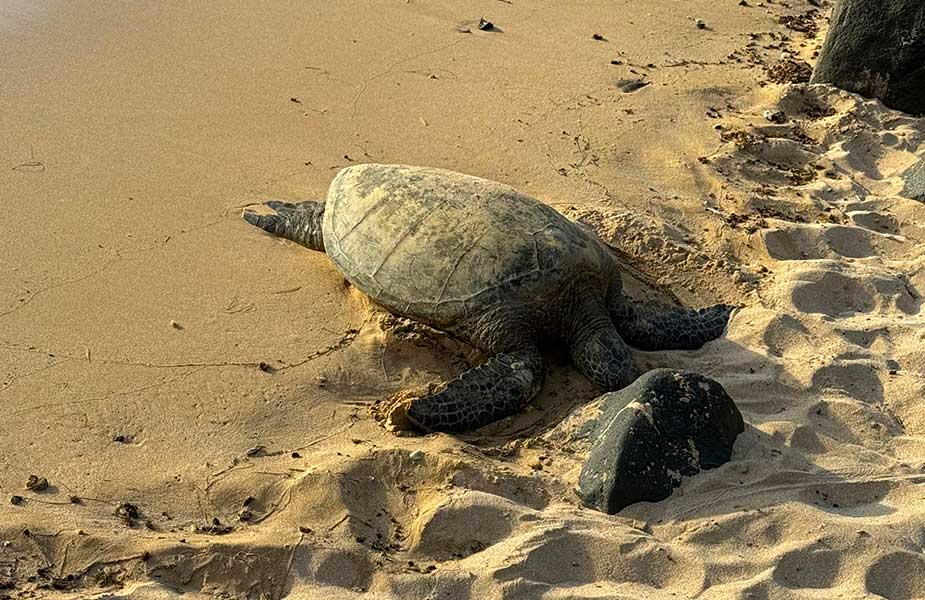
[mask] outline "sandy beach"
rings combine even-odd
[[[902,175],[925,159],[925,121],[848,92],[806,82],[827,27],[829,1],[554,2],[550,0],[356,0],[194,3],[5,0],[0,7],[0,483],[0,598],[507,599],[925,599],[925,197],[916,199]],[[259,232],[241,219],[241,211],[268,200],[321,200],[339,168],[366,162],[436,166],[499,181],[538,198],[597,233],[625,266],[625,287],[632,297],[695,306],[723,302],[738,305],[725,336],[693,351],[633,352],[642,366],[693,370],[721,382],[747,422],[728,464],[689,478],[664,502],[635,504],[612,516],[583,508],[574,490],[588,448],[573,438],[601,393],[569,364],[567,351],[552,347],[544,390],[522,413],[465,435],[392,433],[381,425],[376,407],[392,395],[452,378],[484,358],[448,336],[383,311],[350,286],[325,255]]]

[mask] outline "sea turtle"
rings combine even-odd
[[[633,381],[638,373],[627,343],[644,350],[694,349],[722,335],[733,307],[723,304],[697,310],[635,302],[624,296],[617,261],[605,245],[593,234],[541,202],[500,183],[437,168],[360,163],[340,170],[331,183],[326,202],[265,202],[276,214],[244,213],[243,218],[259,228],[329,255],[335,266],[354,286],[391,312],[425,323],[483,351],[489,358],[436,391],[411,400],[406,415],[413,425],[425,431],[459,432],[476,428],[517,412],[537,394],[545,376],[538,341],[552,336],[566,343],[575,366],[602,390],[618,390]]]

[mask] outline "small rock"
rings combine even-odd
[[[137,506],[131,503],[123,502],[116,507],[115,514],[122,519],[125,524],[129,526],[134,526],[134,521],[140,518],[141,512]]]
[[[413,450],[409,455],[409,459],[416,462],[423,460],[424,456],[424,453],[420,450]]]
[[[139,508],[135,505],[131,503],[123,502],[118,505],[116,509],[116,514],[119,516],[124,516],[129,518],[136,519],[140,517],[140,512]]]
[[[15,506],[19,506],[23,503],[24,499],[22,496],[18,495],[12,495],[10,498],[10,503]]]
[[[73,495],[69,497],[70,504],[71,503],[76,505],[80,505],[84,502],[82,500],[79,496]]]
[[[639,79],[621,79],[616,82],[615,85],[619,90],[625,93],[632,93],[650,84],[649,82]]]
[[[698,19],[693,20],[697,28],[701,29],[705,29],[707,26],[706,24],[703,20],[698,18]]]
[[[480,18],[477,26],[479,30],[486,31],[495,31],[496,29],[495,25],[491,22],[482,18]]]
[[[177,330],[183,330],[183,326],[175,320],[172,320],[169,322],[171,327]]]
[[[35,492],[41,492],[46,491],[49,487],[49,483],[46,478],[35,475],[30,475],[25,486],[26,489]]]
[[[775,111],[767,110],[763,112],[763,118],[773,123],[777,124],[781,124],[786,122],[786,115],[781,111]]]
[[[197,526],[195,532],[210,535],[224,535],[233,531],[234,527],[230,525],[225,525],[217,518],[213,518],[211,524],[204,526]]]
[[[262,445],[258,445],[248,449],[245,453],[245,457],[252,458],[266,455],[266,447]]]
[[[592,34],[591,38],[596,41],[607,41],[605,37],[602,35],[598,33],[593,33],[595,34]]]

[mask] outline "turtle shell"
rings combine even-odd
[[[580,272],[610,273],[613,262],[606,248],[592,234],[539,201],[499,183],[442,169],[396,165],[363,164],[343,168],[332,181],[326,202],[322,228],[326,253],[351,283],[375,301],[396,313],[441,327],[481,313],[501,303],[532,304],[551,301],[561,290],[563,284]]]

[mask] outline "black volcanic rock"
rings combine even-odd
[[[624,389],[606,394],[591,437],[593,444],[579,478],[579,495],[586,506],[612,514],[631,504],[642,501],[659,501],[667,498],[680,483],[681,476],[691,476],[703,469],[715,468],[730,460],[735,439],[745,429],[742,416],[732,400],[718,382],[695,373],[666,369],[658,369],[646,373]]]
[[[837,0],[831,19],[831,24],[811,81],[813,83],[828,83],[845,90],[880,99],[886,106],[914,114],[925,113],[925,3],[921,0]]]

